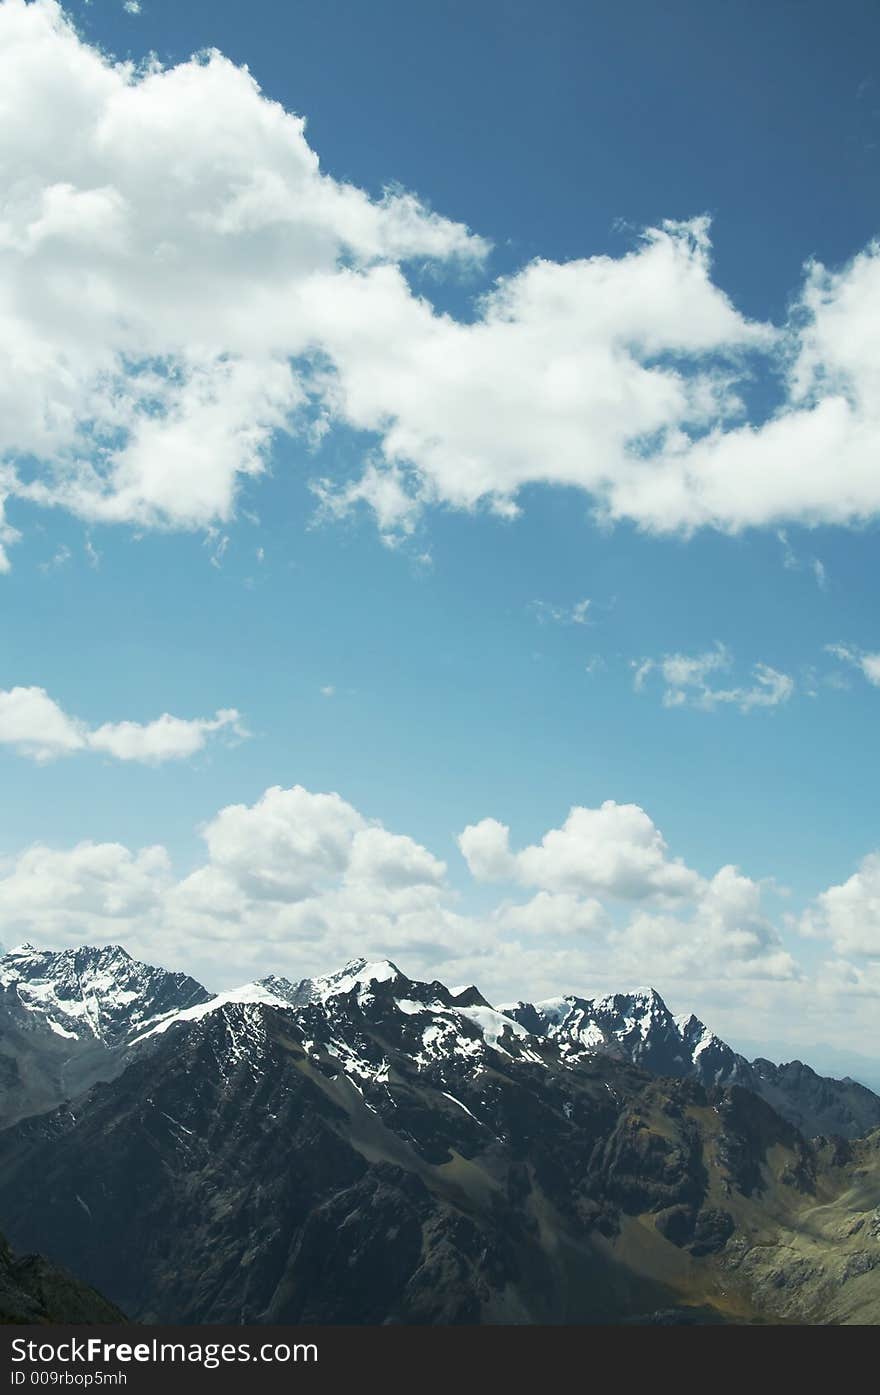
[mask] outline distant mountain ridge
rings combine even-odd
[[[707,1085],[736,1079],[745,1062],[694,1015],[674,1016],[655,989],[644,988],[591,1000],[572,995],[534,1003],[521,1002],[501,1009],[535,1034],[557,1040],[565,1053],[576,1054],[602,1051],[621,1054],[656,1074],[678,1077],[692,1076]]]
[[[751,1062],[728,1046],[693,1014],[674,1016],[655,990],[646,988],[590,1000],[571,995],[534,1004],[522,1002],[502,1009],[533,1033],[558,1042],[564,1053],[573,1056],[600,1051],[620,1055],[657,1075],[697,1080],[705,1086],[738,1085],[753,1091],[808,1136],[827,1135],[858,1137],[880,1126],[880,1096],[851,1079],[838,1080],[821,1076],[799,1060],[779,1065],[761,1058]]]

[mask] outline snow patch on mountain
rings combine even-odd
[[[359,995],[371,990],[373,984],[384,983],[398,979],[404,980],[404,976],[396,965],[386,960],[370,961],[363,958],[357,958],[350,961],[340,970],[335,973],[301,981],[296,990],[299,1002],[324,1002],[333,997],[346,994],[357,988]]]
[[[255,1004],[286,1008],[290,1006],[286,998],[267,989],[262,982],[252,982],[216,995],[208,1000],[164,1018],[132,1041],[133,1046],[147,1038],[163,1034],[170,1028],[180,1023],[197,1021],[212,1013],[217,1012],[231,1005],[241,1006]]]
[[[80,1042],[96,1041],[111,1049],[130,1041],[157,1020],[210,997],[202,985],[185,975],[135,961],[121,946],[84,947],[59,951],[39,950],[28,943],[18,946],[0,959],[0,987],[6,1009],[29,1016],[33,1025],[45,1027],[52,1035]]]
[[[26,942],[0,957],[0,1035],[22,1067],[0,1099],[0,1124],[46,1110],[121,1072],[134,1050],[163,1038],[172,1026],[207,1032],[218,1013],[224,1073],[235,1074],[245,1063],[257,1079],[260,1049],[272,1024],[268,1014],[285,1013],[287,1030],[322,1070],[333,1062],[366,1100],[371,1091],[380,1108],[396,1105],[381,1042],[435,1087],[454,1091],[453,1080],[470,1080],[513,1061],[546,1068],[554,1060],[576,1071],[583,1060],[605,1053],[626,1060],[657,1075],[692,1078],[707,1087],[740,1085],[757,1093],[804,1132],[856,1137],[880,1125],[880,1099],[861,1086],[820,1077],[797,1061],[779,1067],[761,1059],[751,1063],[734,1051],[694,1014],[673,1015],[655,989],[641,988],[591,999],[570,995],[494,1007],[471,985],[449,989],[441,983],[410,980],[388,959],[355,958],[336,972],[295,982],[275,974],[213,995],[194,979],[134,960],[120,945],[43,951]]]
[[[178,1023],[194,1021],[232,1004],[259,1004],[280,1008],[300,1008],[312,1004],[322,1004],[357,989],[359,1000],[371,992],[371,985],[404,978],[399,969],[388,961],[370,961],[355,958],[336,973],[295,983],[284,977],[271,975],[220,993],[156,1023],[138,1037],[137,1041],[163,1033]]]
[[[747,1064],[693,1014],[674,1016],[655,989],[642,987],[629,992],[609,994],[592,1000],[570,995],[533,1003],[520,1002],[504,1010],[529,1031],[555,1042],[564,1055],[571,1057],[602,1052],[621,1055],[659,1075],[692,1076],[708,1085],[724,1080],[744,1080],[749,1068]]]

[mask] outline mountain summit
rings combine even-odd
[[[25,943],[0,959],[0,987],[8,1001],[17,999],[22,1008],[42,1020],[47,1028],[60,1037],[80,1041],[91,1039],[112,1048],[131,1040],[157,1019],[211,997],[205,989],[189,976],[148,965],[133,959],[122,946],[82,947],[59,951],[39,950]]]
[[[534,1003],[520,1002],[503,1010],[534,1034],[556,1042],[565,1056],[572,1058],[598,1053],[620,1056],[658,1076],[697,1080],[705,1086],[741,1085],[757,1094],[808,1137],[822,1134],[856,1137],[880,1126],[880,1097],[855,1081],[824,1078],[799,1061],[777,1066],[763,1058],[751,1062],[731,1048],[693,1014],[673,1016],[655,989],[643,988],[594,999],[567,996]]]
[[[696,1080],[704,1086],[741,1085],[757,1094],[808,1137],[824,1133],[855,1138],[880,1125],[880,1098],[856,1082],[819,1076],[800,1061],[778,1066],[762,1058],[752,1063],[731,1049],[695,1015],[673,1015],[657,991],[649,987],[592,999],[573,995],[494,1008],[474,986],[451,990],[439,981],[425,983],[410,979],[389,959],[352,958],[339,971],[296,981],[272,974],[215,995],[189,976],[136,961],[119,945],[50,951],[23,944],[0,959],[0,1125],[53,1107],[101,1080],[112,1080],[138,1051],[152,1048],[164,1034],[232,1006],[261,1005],[298,1011],[347,1001],[353,1006],[377,999],[388,1006],[405,1038],[405,1019],[431,1012],[431,1031],[415,1052],[448,1047],[455,1036],[460,1050],[473,1053],[475,1039],[495,1049],[542,1054],[542,1042],[570,1062],[597,1055],[618,1057],[661,1077]]]
[[[57,951],[39,950],[26,943],[0,958],[0,1124],[49,1108],[81,1092],[96,1081],[111,1078],[123,1065],[128,1047],[162,1020],[211,999],[212,994],[188,975],[171,972],[133,959],[122,946],[82,947]]]

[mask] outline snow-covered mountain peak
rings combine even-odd
[[[274,974],[213,995],[194,980],[133,959],[121,945],[91,946],[54,951],[22,944],[0,958],[0,1034],[24,1064],[18,1083],[0,1095],[0,1123],[54,1107],[100,1080],[113,1079],[141,1048],[175,1051],[166,1034],[172,1026],[182,1028],[184,1040],[204,1041],[228,1080],[244,1064],[257,1074],[268,1051],[298,1043],[313,1067],[334,1079],[341,1073],[362,1093],[373,1091],[368,1108],[385,1108],[388,1082],[413,1072],[463,1110],[456,1086],[510,1067],[551,1069],[555,1063],[577,1071],[583,1059],[602,1054],[628,1061],[656,1075],[695,1079],[705,1086],[739,1084],[760,1094],[795,1123],[827,1134],[877,1126],[880,1101],[855,1085],[847,1094],[796,1063],[779,1068],[764,1060],[752,1064],[732,1050],[693,1013],[673,1015],[655,988],[640,988],[590,999],[571,994],[494,1008],[473,985],[448,988],[443,982],[411,980],[390,960],[358,957],[334,972],[296,982]]]
[[[277,1008],[300,1009],[312,1005],[325,1006],[355,990],[359,1001],[370,997],[374,986],[397,983],[403,988],[410,983],[397,967],[389,961],[359,958],[348,961],[341,970],[315,978],[307,978],[295,983],[285,977],[272,974],[232,989],[220,992],[152,1024],[138,1035],[137,1041],[164,1034],[172,1025],[196,1021],[228,1006],[254,1004]]]
[[[674,1019],[656,990],[644,987],[591,1000],[568,995],[496,1010],[473,985],[452,990],[436,980],[430,983],[408,979],[391,960],[356,957],[334,972],[294,982],[276,974],[212,995],[192,979],[135,961],[122,946],[112,945],[51,951],[24,944],[0,959],[0,990],[36,1024],[73,1043],[96,1040],[112,1050],[163,1035],[173,1024],[194,1022],[226,1007],[251,1005],[299,1011],[313,1006],[322,1009],[332,1035],[353,1014],[363,1011],[387,1020],[420,1019],[400,1031],[416,1032],[435,1050],[505,1049],[517,1040],[524,1051],[534,1037],[553,1040],[568,1057],[602,1051],[625,1055],[636,1062],[670,1074],[721,1070],[733,1054],[695,1017]]]
[[[640,987],[624,992],[611,993],[592,1000],[570,995],[533,1004],[520,1003],[506,1011],[529,1030],[555,1040],[566,1055],[600,1052],[621,1055],[657,1074],[681,1077],[692,1076],[709,1085],[723,1079],[745,1080],[749,1066],[692,1013],[674,1017],[656,988]]]
[[[405,977],[396,965],[387,960],[369,960],[363,957],[350,959],[340,970],[316,977],[303,979],[294,984],[290,980],[270,975],[258,981],[272,991],[285,998],[289,1005],[297,1007],[314,1002],[325,1002],[334,997],[349,993],[356,988],[359,993],[370,991],[372,985],[397,981],[406,982]]]
[[[54,1035],[73,1040],[96,1040],[111,1048],[120,1045],[142,1032],[150,1022],[210,997],[205,989],[187,975],[175,973],[134,960],[121,945],[84,946],[55,951],[23,946],[0,959],[0,986],[8,1009],[29,1015],[32,1025],[48,1028]]]
[[[594,999],[595,1009],[612,1013],[627,1013],[631,1016],[643,1016],[671,1018],[667,1005],[655,988],[630,988],[628,992],[616,993],[605,993],[604,997]]]
[[[396,965],[387,960],[370,961],[363,958],[351,959],[340,971],[311,980],[320,999],[350,992],[354,988],[369,987],[375,983],[384,983],[405,977]]]
[[[162,1036],[172,1025],[197,1022],[217,1012],[261,1006],[292,1011],[296,1020],[290,1028],[303,1037],[309,1050],[326,1051],[339,1060],[345,1073],[363,1081],[384,1068],[381,1060],[371,1062],[362,1055],[362,1034],[366,1021],[379,1027],[387,1040],[397,1040],[422,1070],[456,1058],[479,1070],[488,1050],[542,1063],[540,1039],[550,1042],[570,1063],[598,1052],[624,1058],[661,1075],[694,1076],[709,1084],[726,1077],[741,1078],[740,1059],[694,1015],[674,1017],[658,992],[648,986],[589,1000],[572,994],[496,1009],[473,986],[451,990],[441,983],[410,980],[389,960],[352,959],[338,971],[294,983],[276,974],[223,992],[152,1023],[136,1040]]]

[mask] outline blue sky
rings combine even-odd
[[[650,976],[677,1009],[696,1008],[733,1036],[806,1052],[820,1040],[874,1053],[880,973],[880,836],[874,755],[880,695],[877,558],[877,262],[880,85],[877,7],[849,0],[834,27],[820,4],[361,4],[143,0],[139,14],[112,0],[68,6],[2,0],[0,21],[20,46],[16,100],[32,167],[12,167],[1,265],[14,315],[4,351],[25,364],[4,454],[8,569],[0,578],[1,939],[54,943],[109,938],[227,985],[262,970],[311,971],[362,951],[483,984],[497,997],[610,988]],[[298,786],[345,801],[345,837],[323,824],[326,806],[267,804],[263,791]],[[566,824],[570,808],[637,805],[642,819]],[[142,66],[121,77],[108,55],[143,66],[148,57],[191,82],[153,90]],[[80,141],[44,123],[43,79],[55,62],[52,90]],[[394,845],[355,854],[358,819],[379,821]],[[320,156],[324,192],[286,158],[294,141]],[[271,125],[267,100],[307,118],[306,135]],[[165,746],[151,724],[165,712],[180,720]],[[531,384],[548,363],[558,375],[532,403]],[[231,63],[178,67],[210,47]],[[482,300],[501,277],[508,301],[488,312]],[[247,65],[263,94],[243,89],[231,65]],[[137,850],[160,845],[164,863],[136,865]],[[190,387],[211,414],[187,415]],[[742,884],[716,879],[727,864],[741,869]],[[847,421],[820,423],[842,400]]]

